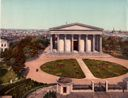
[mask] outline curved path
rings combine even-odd
[[[79,59],[86,58],[100,60],[102,60],[112,62],[123,65],[124,66],[127,68],[128,68],[128,60],[121,59],[110,56],[100,55],[101,56],[97,55],[93,56],[76,54],[64,55],[53,54],[47,53],[43,53],[45,54],[42,54],[38,57],[40,58],[34,59],[36,60],[29,61],[25,63],[26,67],[29,67],[30,69],[29,74],[28,72],[27,78],[31,78],[31,79],[39,82],[48,83],[56,83],[56,82],[59,77],[52,75],[42,71],[40,68],[41,65],[47,62],[60,59],[67,59],[72,58],[76,59],[81,58]],[[91,79],[92,78],[86,79],[88,78],[78,79],[73,79],[73,82],[76,83],[81,83],[79,84],[83,83],[90,82],[90,79],[94,81],[94,82],[105,81],[103,80],[108,80],[109,83],[116,83],[120,82],[124,79],[127,78],[128,80],[128,73],[117,77],[116,77],[104,79],[93,78]],[[38,69],[38,72],[35,70]]]
[[[26,96],[28,97],[25,98],[43,98],[45,94],[49,92],[49,91],[53,91],[56,92],[56,86],[48,86],[50,87],[46,87],[38,89],[37,90],[33,92]]]

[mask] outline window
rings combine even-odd
[[[63,93],[66,93],[67,92],[67,88],[65,87],[63,87]]]
[[[1,44],[1,47],[3,47],[3,44]]]
[[[3,48],[1,48],[0,51],[3,52]]]
[[[4,47],[6,47],[6,44],[4,44]]]
[[[7,49],[6,47],[4,51],[8,50]]]

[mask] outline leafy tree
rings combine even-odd
[[[32,59],[30,58],[37,57],[39,54],[40,49],[41,51],[45,49],[45,47],[47,47],[49,43],[50,42],[46,39],[41,39],[37,37],[31,37],[29,36],[25,38],[20,41],[19,41],[15,43],[11,43],[12,47],[11,45],[10,48],[1,55],[6,59],[4,59],[7,64],[7,65],[11,66],[16,73],[19,74],[20,71],[25,67],[24,63],[25,63],[27,59]]]
[[[125,42],[121,44],[121,48],[122,54],[126,56],[128,59],[128,41],[125,41]]]
[[[110,37],[103,37],[103,51],[117,57],[126,58],[127,60],[128,56],[128,40],[124,40],[124,39],[120,37],[114,37],[116,36],[112,37],[114,36]]]

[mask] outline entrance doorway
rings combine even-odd
[[[74,41],[73,44],[73,50],[79,51],[78,50],[78,41]]]
[[[67,88],[65,87],[63,87],[63,93],[67,93]]]

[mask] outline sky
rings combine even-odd
[[[86,24],[103,28],[106,30],[112,30],[113,28],[117,30],[128,30],[128,0],[1,0],[1,22],[0,27],[3,28],[25,29],[47,29],[56,26],[62,25],[68,23],[72,23],[76,22]]]

